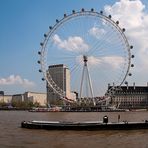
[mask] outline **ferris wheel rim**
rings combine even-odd
[[[51,75],[46,73],[46,64],[44,59],[46,55],[45,48],[46,50],[46,46],[50,38],[59,27],[66,22],[73,18],[81,16],[93,16],[104,19],[105,20],[110,23],[110,24],[116,28],[116,29],[120,34],[127,48],[126,47],[128,54],[128,64],[127,69],[125,75],[120,83],[119,87],[120,86],[125,82],[127,76],[128,76],[131,65],[131,50],[130,52],[131,47],[128,41],[124,32],[117,23],[112,19],[111,19],[110,15],[108,16],[104,15],[101,11],[100,13],[95,11],[88,11],[82,10],[80,11],[71,13],[71,14],[64,16],[61,20],[57,20],[55,25],[52,28],[50,25],[49,30],[44,36],[45,37],[43,43],[42,41],[41,50],[40,58],[41,64],[41,69],[43,73],[43,75],[49,86],[53,88],[54,91],[64,98],[65,96],[65,92],[60,88],[57,85],[52,79]]]

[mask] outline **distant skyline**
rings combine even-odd
[[[122,0],[118,1],[112,0],[70,0],[72,1],[64,0],[4,0],[0,0],[0,16],[1,20],[0,27],[0,91],[5,91],[6,94],[24,93],[26,91],[31,91],[46,92],[45,82],[41,82],[42,75],[38,72],[39,66],[37,63],[39,57],[37,53],[40,48],[40,43],[43,39],[43,34],[48,31],[48,27],[55,24],[55,20],[62,18],[64,13],[70,14],[73,9],[77,11],[83,8],[90,10],[92,7],[97,11],[104,10],[107,14],[111,14],[115,20],[120,20],[120,25],[126,28],[126,34],[130,42],[134,47],[132,52],[135,56],[134,62],[135,68],[132,70],[133,76],[128,79],[130,86],[134,82],[138,85],[145,85],[148,81],[147,74],[148,76],[148,59],[147,61],[148,53],[148,0]]]

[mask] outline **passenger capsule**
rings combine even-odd
[[[131,44],[130,49],[133,49],[133,46]]]
[[[44,37],[47,37],[47,34],[44,34]]]
[[[60,20],[56,19],[56,23],[60,22],[58,21]]]
[[[95,9],[91,8],[91,12],[94,12],[94,10]]]
[[[125,32],[125,28],[123,28],[122,31]]]
[[[116,21],[117,26],[119,23],[119,21]]]
[[[100,14],[103,14],[103,11],[100,11]]]
[[[40,45],[43,46],[44,45],[41,41]]]
[[[132,74],[130,73],[127,75],[132,76]]]
[[[38,64],[42,63],[39,61],[38,61],[37,60]]]
[[[81,10],[83,13],[85,11],[83,7]]]
[[[128,83],[126,80],[125,82],[126,86]]]
[[[134,67],[134,64],[131,64],[131,67]]]
[[[39,72],[42,72],[41,68],[40,70],[39,68]]]
[[[75,12],[75,10],[72,10],[73,15]]]
[[[112,16],[111,15],[107,16],[111,19]]]
[[[132,55],[131,58],[134,58],[136,56]]]
[[[52,29],[52,26],[49,26],[49,29]]]
[[[42,52],[38,51],[38,54],[41,55],[41,53]]]
[[[65,17],[68,15],[64,14],[64,18]]]
[[[45,81],[44,77],[43,79],[42,77],[42,81]]]

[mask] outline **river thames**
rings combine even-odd
[[[64,121],[91,121],[102,120],[103,116],[106,115],[109,117],[109,121],[117,122],[119,113],[121,121],[125,120],[130,121],[140,121],[148,119],[148,112],[90,112],[86,112],[81,113],[73,112],[74,113],[66,112],[50,112],[42,113],[23,111],[0,111],[0,148],[80,148],[120,148],[148,148],[148,130],[143,130],[121,131],[54,131],[42,130],[22,129],[20,126],[22,121],[35,120],[50,120],[59,121],[57,120]]]

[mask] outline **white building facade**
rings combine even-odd
[[[52,65],[48,67],[48,71],[50,74],[53,80],[57,85],[59,87],[63,90],[65,91],[65,97],[70,98],[71,98],[70,80],[70,71],[67,66],[66,66],[62,64],[57,64],[59,65]],[[62,99],[61,101],[60,95],[53,91],[53,89],[49,86],[47,84],[47,100],[48,104],[61,105],[64,103]]]
[[[47,104],[47,94],[45,93],[31,92],[26,92],[22,95],[24,95],[24,100],[26,101],[30,101],[34,103],[36,103],[36,102],[40,104],[42,106],[46,106]]]
[[[12,99],[12,95],[0,95],[0,102],[3,103],[1,102],[6,103],[11,103]]]
[[[0,103],[9,103],[11,104],[13,102],[24,102],[31,101],[32,103],[36,103],[36,102],[40,104],[40,106],[47,106],[47,93],[31,92],[26,92],[22,94],[20,94],[8,95],[0,94]]]
[[[31,92],[26,92],[23,94],[16,94],[12,96],[12,98],[11,102],[27,102],[28,101],[34,103],[39,103],[41,107],[42,106],[47,106],[47,94],[45,93]]]
[[[137,86],[133,85],[135,86],[121,86],[121,90],[116,91],[113,98],[112,97],[112,102],[113,104],[117,104],[118,108],[128,109],[143,108],[148,108],[148,86]]]

